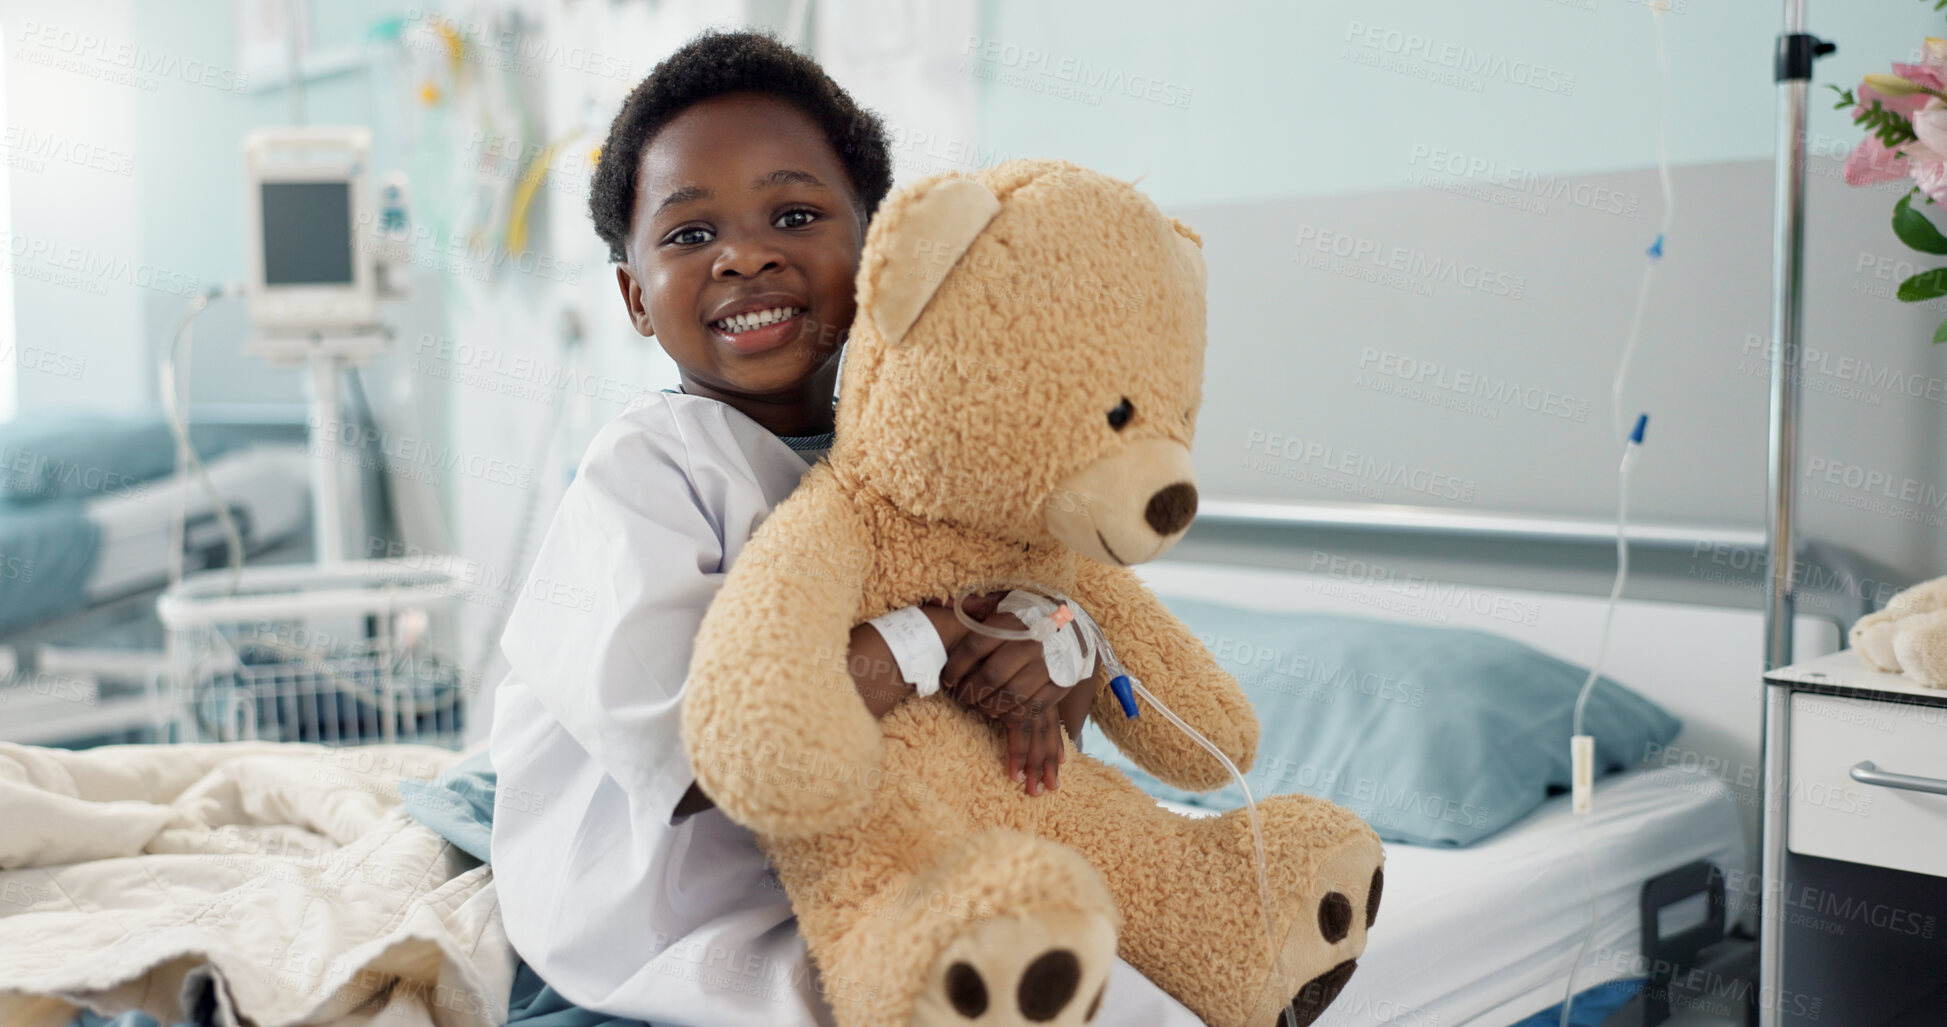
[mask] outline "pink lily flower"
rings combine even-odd
[[[1874,135],[1865,136],[1849,157],[1844,170],[1845,181],[1852,186],[1870,185],[1913,176],[1918,179],[1924,168],[1947,162],[1947,134],[1943,134],[1938,150],[1924,137],[1890,149]],[[1876,99],[1887,110],[1906,115],[1914,121],[1916,134],[1920,132],[1920,113],[1931,104],[1938,108],[1940,100],[1926,92],[1918,91],[1901,95],[1888,95],[1862,82],[1855,92],[1860,107],[1869,107]],[[1942,69],[1929,65],[1896,65],[1904,77],[1926,88],[1939,88],[1943,80]],[[1943,174],[1937,166],[1924,171],[1929,179],[1943,178]],[[1947,121],[1939,126],[1947,133]],[[1928,130],[1931,135],[1935,126],[1930,125]]]

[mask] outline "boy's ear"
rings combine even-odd
[[[622,294],[631,322],[640,335],[653,338],[654,330],[640,286],[630,269],[625,265],[617,265],[616,269],[618,285]]]
[[[873,270],[872,318],[889,346],[899,346],[955,264],[1001,209],[1001,203],[983,183],[969,177],[943,178],[911,196],[891,220],[883,209],[877,218],[892,225],[878,241],[879,258]]]

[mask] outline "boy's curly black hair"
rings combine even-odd
[[[819,125],[848,173],[856,199],[868,216],[891,189],[892,168],[885,128],[877,115],[860,107],[812,60],[763,31],[708,31],[700,34],[661,62],[633,89],[612,124],[591,182],[590,211],[597,234],[609,247],[612,262],[625,262],[642,153],[654,135],[680,112],[701,101],[732,92],[759,92],[796,105]]]

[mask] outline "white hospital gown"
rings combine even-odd
[[[501,642],[511,669],[496,695],[490,752],[499,786],[492,841],[493,865],[507,933],[518,953],[563,996],[589,1010],[670,1025],[791,1027],[832,1023],[786,897],[749,832],[714,809],[674,822],[673,809],[694,780],[680,740],[679,711],[694,634],[733,560],[771,510],[790,493],[819,451],[802,454],[730,405],[670,391],[611,421],[595,436],[555,516]],[[1116,967],[1097,1024],[1198,1024],[1194,1016],[1124,963]]]

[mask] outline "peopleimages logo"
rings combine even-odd
[[[1496,79],[1512,84],[1564,96],[1573,95],[1575,80],[1574,73],[1450,42],[1441,42],[1418,33],[1351,21],[1343,39],[1347,42],[1403,60],[1419,62],[1478,79]]]
[[[1362,347],[1358,366],[1361,370],[1474,398],[1580,423],[1587,422],[1590,404],[1586,399],[1510,379],[1453,367],[1444,363],[1372,347]]]
[[[11,55],[25,62],[48,66],[118,84],[130,85],[153,93],[157,87],[157,79],[174,79],[227,92],[240,93],[249,88],[248,76],[229,67],[169,53],[66,26],[51,25],[30,20],[24,22],[20,45]]]
[[[48,161],[124,176],[132,174],[136,161],[132,154],[74,138],[58,132],[44,132],[10,125],[0,135],[0,147],[17,167],[21,161],[32,161],[31,171],[40,172]]]
[[[478,63],[485,67],[511,71],[530,77],[539,77],[544,64],[598,76],[624,80],[635,78],[635,59],[569,45],[517,28],[519,22],[473,21],[408,7],[403,20],[409,26],[425,25],[434,30],[433,34],[408,39],[405,44],[409,49],[430,50],[445,58],[453,58],[452,39],[467,44],[459,50],[459,59]]]
[[[190,296],[198,290],[199,283],[197,279],[141,262],[46,237],[17,233],[0,233],[0,246],[4,247],[5,270],[17,276],[28,277],[98,295],[106,295],[111,282],[147,289],[175,296]]]
[[[1506,164],[1484,156],[1425,144],[1414,144],[1409,153],[1409,167],[1422,167],[1445,176],[1476,181],[1540,201],[1561,201],[1599,213],[1611,214],[1633,219],[1638,215],[1641,204],[1639,197],[1596,184]],[[1416,183],[1441,188],[1432,180],[1420,180]],[[1546,213],[1547,207],[1543,205],[1535,212]]]
[[[1248,430],[1244,447],[1247,453],[1257,453],[1349,476],[1378,485],[1403,485],[1414,492],[1471,504],[1476,490],[1475,481],[1390,459],[1380,459],[1370,454],[1347,450],[1319,441],[1254,428]]]
[[[1897,476],[1884,470],[1813,455],[1808,461],[1807,477],[1811,480],[1877,494],[1899,502],[1915,504],[1932,510],[1947,510],[1947,490],[1932,482],[1908,476]]]
[[[1525,277],[1467,261],[1432,254],[1417,248],[1385,243],[1379,240],[1309,224],[1300,225],[1294,244],[1294,262],[1316,267],[1316,259],[1310,253],[1326,254],[1354,265],[1365,264],[1427,283],[1445,283],[1485,294],[1519,300],[1525,294]]]
[[[1540,607],[1538,603],[1502,595],[1394,569],[1362,559],[1333,555],[1321,551],[1314,554],[1309,569],[1312,574],[1325,576],[1347,584],[1384,590],[1422,602],[1432,607],[1462,610],[1531,626],[1538,624]]]
[[[1122,95],[1180,109],[1189,108],[1193,93],[1189,86],[1153,76],[1095,64],[1075,57],[1061,56],[1033,47],[1024,47],[1000,40],[969,36],[963,46],[963,59],[977,60],[990,67],[1023,76],[1032,76],[1085,89]],[[1099,104],[1099,99],[1089,101],[1087,94],[1077,94],[1074,98]],[[1007,84],[1024,85],[1028,83],[1005,77]]]

